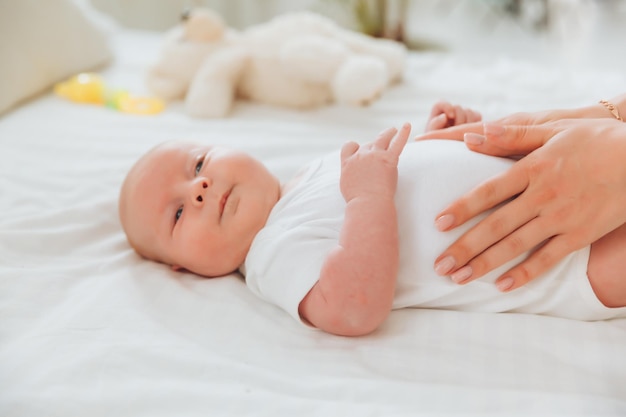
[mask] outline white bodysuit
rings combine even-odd
[[[449,278],[436,275],[433,266],[436,257],[482,216],[452,231],[443,233],[435,230],[434,221],[437,214],[451,202],[483,181],[509,168],[514,161],[479,154],[467,150],[461,141],[431,141],[408,143],[400,157],[398,186],[396,198],[400,244],[400,264],[393,309],[412,307],[488,312],[513,312],[541,314],[580,320],[601,320],[626,315],[626,308],[613,309],[605,307],[596,297],[589,283],[586,272],[590,248],[585,248],[569,255],[550,271],[526,285],[508,293],[500,293],[494,285],[495,279],[523,258],[518,258],[477,280],[465,285],[454,284]],[[336,246],[344,218],[345,202],[339,190],[340,164],[339,152],[335,152],[309,165],[299,183],[282,197],[273,209],[265,226],[255,238],[242,269],[250,289],[265,300],[275,304],[303,323],[298,313],[298,306],[317,281],[327,254]]]

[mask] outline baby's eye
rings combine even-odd
[[[201,169],[203,165],[204,160],[202,159],[200,160],[199,160],[195,168],[195,174],[197,175],[199,174]]]
[[[175,216],[175,224],[178,221],[181,216],[183,211],[183,207],[182,206],[176,211]]]

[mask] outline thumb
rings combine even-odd
[[[340,155],[341,161],[343,161],[354,154],[359,148],[359,144],[353,141],[349,141],[342,146]]]
[[[467,146],[474,151],[491,155],[503,156],[526,155],[545,144],[555,133],[552,128],[541,125],[503,125],[492,123],[484,123],[484,136],[472,134],[465,135],[464,139]]]

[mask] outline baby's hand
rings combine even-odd
[[[425,132],[436,130],[458,125],[480,121],[482,118],[481,114],[471,109],[467,109],[457,105],[452,105],[451,103],[444,101],[440,101],[433,106],[429,119],[426,126]]]
[[[361,146],[354,142],[349,142],[344,145],[341,151],[341,169],[340,188],[344,199],[348,202],[356,197],[371,196],[375,198],[394,198],[397,186],[397,168],[399,157],[408,140],[411,128],[410,124],[405,123],[399,132],[394,128],[387,129],[381,133],[375,141]]]

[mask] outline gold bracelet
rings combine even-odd
[[[617,107],[613,104],[605,100],[600,100],[599,103],[606,107],[616,119],[623,122],[624,121],[621,116]]]

